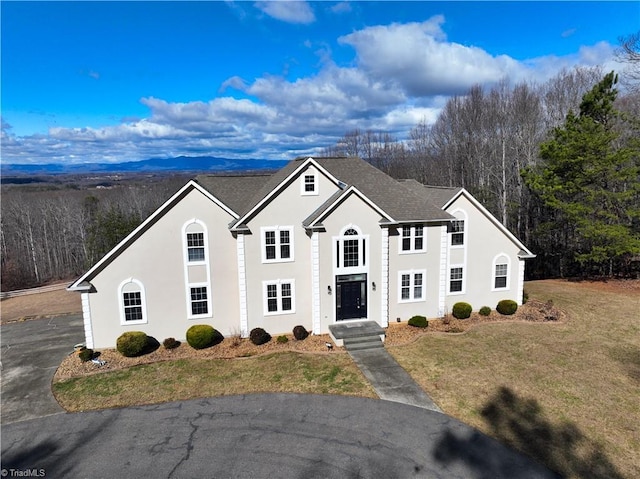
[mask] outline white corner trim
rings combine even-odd
[[[447,280],[447,266],[449,258],[448,253],[448,241],[447,226],[443,224],[440,228],[440,251],[439,274],[438,305],[438,312],[440,317],[444,316],[446,312],[446,302]]]
[[[249,333],[248,323],[247,282],[246,277],[245,242],[244,234],[238,232],[236,240],[237,261],[238,271],[239,292],[240,312],[240,328],[241,336],[244,338],[248,337]]]
[[[381,251],[381,275],[382,275],[380,288],[381,294],[381,320],[380,325],[383,327],[388,327],[389,321],[389,233],[388,228],[384,227],[381,230]]]
[[[92,322],[90,305],[89,298],[89,293],[83,292],[81,295],[81,301],[83,317],[84,328],[85,336],[85,346],[90,349],[94,349],[94,343],[92,327]]]
[[[525,270],[525,259],[519,259],[518,266],[518,287],[517,291],[518,295],[517,300],[518,305],[522,305],[523,301],[524,286]]]
[[[320,262],[319,239],[319,231],[314,231],[311,236],[311,258],[312,288],[312,325],[313,335],[321,334],[321,310],[320,287]]]

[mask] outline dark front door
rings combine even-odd
[[[342,280],[338,277],[336,287],[337,295],[336,300],[337,320],[341,320],[363,318],[367,317],[366,286],[366,280]],[[352,278],[343,278],[346,279],[354,279]]]

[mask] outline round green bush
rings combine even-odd
[[[193,325],[187,330],[186,339],[188,344],[195,349],[203,349],[213,344],[215,336],[215,329],[209,325]]]
[[[79,351],[79,357],[82,363],[83,362],[87,362],[93,359],[94,353],[93,349],[89,349],[85,348]]]
[[[483,306],[479,311],[479,314],[483,316],[489,316],[491,312],[491,308],[487,306]]]
[[[262,328],[255,328],[250,331],[250,335],[249,337],[252,343],[256,345],[261,345],[266,343],[271,340],[271,335]]]
[[[505,315],[510,315],[514,314],[517,310],[518,306],[516,302],[512,300],[501,300],[496,307],[496,309],[500,314]]]
[[[288,339],[286,335],[281,335],[276,338],[277,343],[281,343],[281,344],[289,342],[288,341]]]
[[[472,306],[465,302],[459,302],[454,304],[452,310],[452,314],[455,318],[460,319],[466,319],[470,317],[472,310]]]
[[[309,334],[305,327],[301,325],[298,325],[293,328],[293,334],[296,340],[303,340],[307,338]]]
[[[137,331],[130,331],[124,333],[118,337],[116,345],[117,350],[125,357],[134,357],[140,355],[145,349],[148,343],[148,337],[145,332]]]
[[[177,348],[180,344],[181,343],[174,338],[172,337],[168,337],[170,338],[166,338],[163,342],[163,345],[165,349],[173,349]]]
[[[424,328],[428,327],[428,322],[426,318],[426,317],[418,315],[411,317],[408,321],[408,325],[411,326],[420,328]]]

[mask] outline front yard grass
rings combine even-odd
[[[409,346],[389,348],[390,352],[445,412],[524,452],[565,476],[599,478],[640,477],[640,330],[640,288],[623,288],[625,282],[607,284],[585,282],[542,281],[527,283],[525,287],[531,297],[545,301],[551,299],[555,305],[568,312],[567,321],[558,324],[538,323],[487,324],[473,329],[463,335],[427,335]]]
[[[254,358],[228,360],[224,359],[183,359],[146,364],[106,373],[64,380],[53,384],[54,395],[63,408],[69,411],[81,411],[183,400],[204,397],[265,392],[290,392],[347,395],[376,398],[376,394],[347,354],[318,355],[287,352],[270,354]]]

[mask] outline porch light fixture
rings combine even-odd
[[[372,282],[372,290],[375,291],[376,291],[376,283],[374,282]]]
[[[330,285],[329,285],[327,289],[328,294],[331,295],[332,293],[332,289]]]

